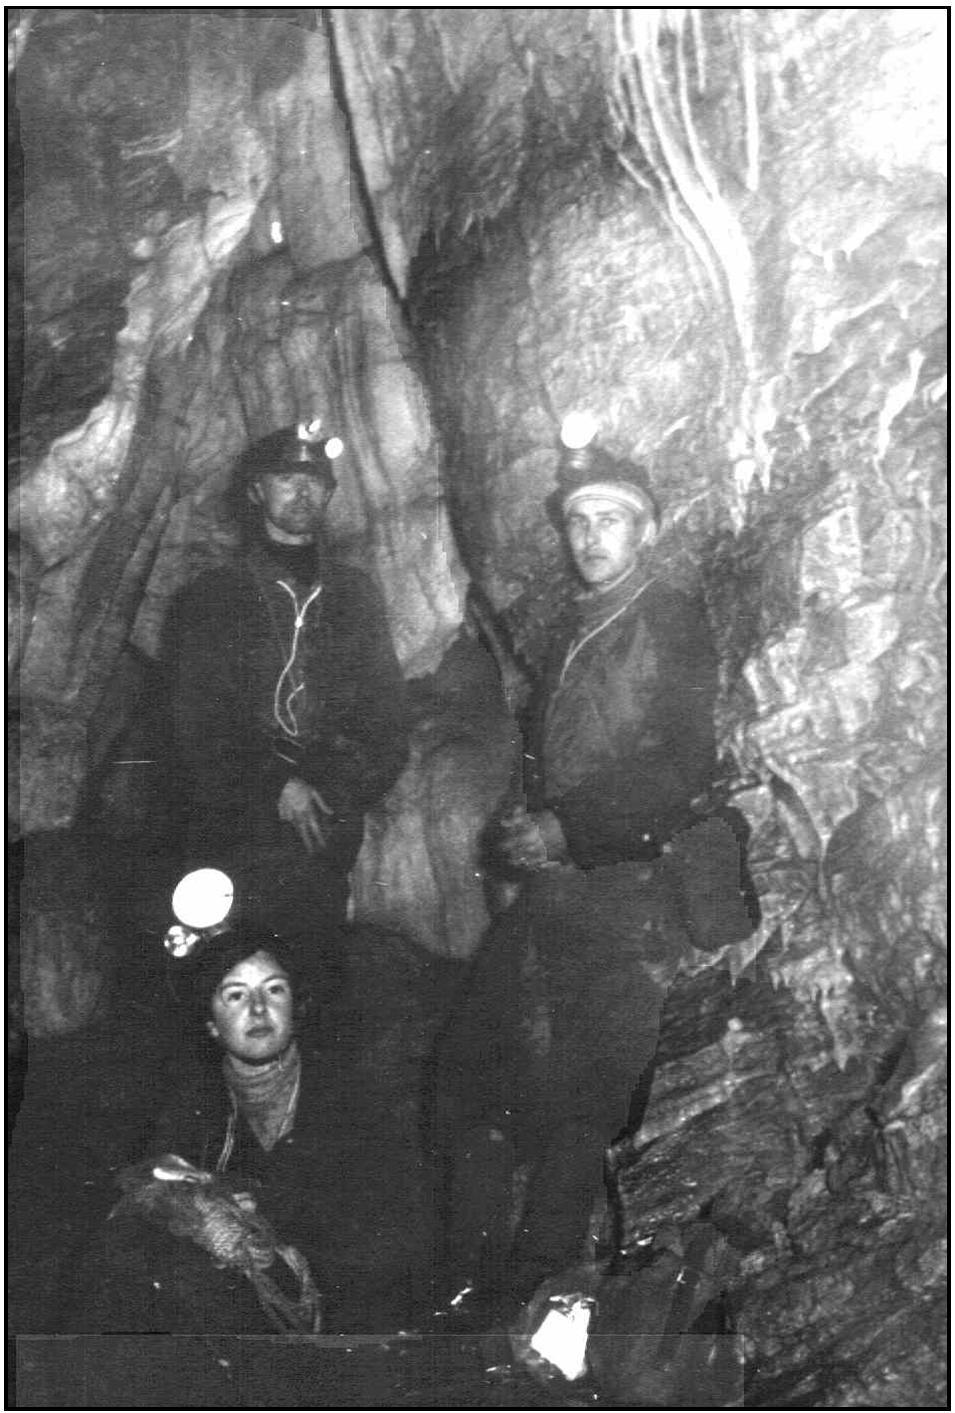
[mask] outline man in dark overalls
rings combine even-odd
[[[623,1128],[631,1092],[653,1063],[665,990],[688,946],[713,949],[747,936],[754,926],[743,889],[741,844],[725,819],[700,816],[693,803],[712,784],[716,762],[713,719],[718,669],[702,605],[648,573],[645,554],[657,534],[657,509],[643,470],[590,446],[563,455],[555,503],[581,587],[558,633],[529,718],[525,803],[500,820],[498,857],[522,879],[515,902],[493,922],[437,1054],[436,1140],[445,1166],[448,1287],[473,1283],[504,1308],[527,1299],[544,1277],[581,1258],[594,1200],[600,1189],[605,1148]],[[528,1168],[526,1195],[515,1231],[508,1223],[515,1166]]]
[[[405,688],[380,593],[365,573],[332,558],[322,542],[327,508],[336,486],[334,464],[345,448],[313,423],[280,429],[252,445],[238,461],[235,491],[244,517],[242,550],[236,561],[199,575],[174,604],[169,617],[175,734],[188,802],[187,866],[222,866],[251,897],[258,915],[296,950],[303,968],[313,974],[334,963],[337,931],[346,918],[350,872],[362,843],[364,815],[387,794],[406,764],[410,726]]]

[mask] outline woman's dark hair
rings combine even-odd
[[[267,929],[238,924],[227,931],[202,941],[192,956],[176,964],[170,981],[177,1000],[201,1022],[209,1019],[213,995],[223,979],[236,965],[258,952],[266,952],[278,963],[289,978],[297,1017],[301,1020],[310,1002],[307,985],[292,951],[282,939]]]

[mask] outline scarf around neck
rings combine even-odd
[[[242,1114],[264,1149],[268,1151],[293,1128],[301,1078],[301,1058],[297,1043],[293,1041],[285,1053],[265,1065],[249,1065],[227,1054],[223,1062],[223,1075],[237,1110]]]

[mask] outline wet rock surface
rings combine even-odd
[[[352,458],[331,525],[338,547],[377,574],[420,709],[411,766],[369,828],[353,886],[358,916],[406,931],[429,955],[463,960],[476,946],[494,901],[481,874],[480,831],[512,781],[514,718],[568,578],[556,535],[542,513],[560,416],[589,405],[610,450],[646,461],[664,509],[656,572],[703,589],[721,657],[720,742],[728,785],[753,827],[750,862],[764,917],[754,939],[681,975],[667,1002],[655,1088],[641,1134],[614,1154],[628,1241],[702,1217],[724,1231],[738,1257],[729,1290],[746,1347],[750,1406],[942,1406],[945,1204],[945,856],[944,729],[946,389],[944,31],[937,11],[520,11],[12,12],[11,311],[23,372],[12,458],[9,664],[15,713],[12,824],[24,856],[17,1019],[44,1060],[21,1114],[23,1223],[41,1229],[35,1174],[61,1167],[60,1211],[86,1178],[61,1158],[107,1095],[136,1137],[135,1060],[108,1055],[96,1083],[58,1107],[57,1081],[93,1043],[131,944],[118,926],[112,858],[132,877],[138,851],[159,879],[175,812],[162,797],[162,730],[144,705],[161,701],[164,608],[182,583],[235,547],[224,499],[230,460],[247,439],[320,408],[341,428]],[[473,583],[520,660],[504,662],[464,604]],[[61,1230],[53,1221],[35,1273],[18,1268],[47,1311]]]

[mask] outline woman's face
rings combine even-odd
[[[282,966],[265,950],[260,950],[233,966],[216,988],[211,1001],[212,1020],[208,1022],[209,1032],[231,1056],[251,1064],[266,1063],[283,1054],[294,1037],[293,995],[289,978]]]

